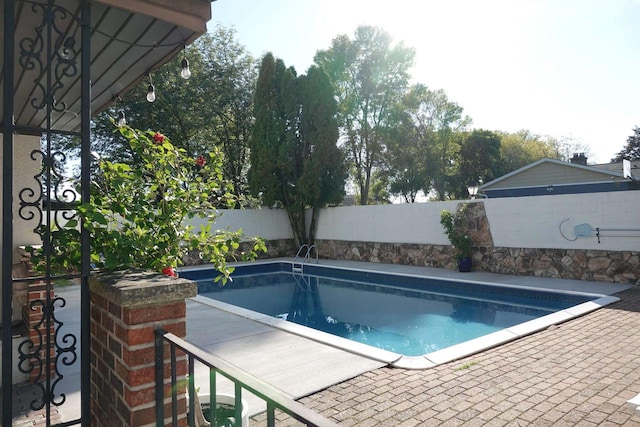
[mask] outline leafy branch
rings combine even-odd
[[[195,158],[189,157],[184,149],[177,148],[162,133],[149,131],[144,132],[124,126],[117,129],[128,141],[131,149],[138,161],[132,165],[100,159],[99,163],[100,185],[93,183],[90,201],[76,207],[83,226],[91,233],[91,263],[96,268],[106,270],[149,269],[174,275],[174,268],[184,263],[189,255],[195,253],[205,262],[213,264],[220,272],[223,280],[227,280],[233,269],[227,266],[228,260],[255,259],[259,251],[267,251],[264,242],[258,238],[253,238],[247,252],[240,251],[240,244],[244,237],[241,231],[213,230],[218,208],[234,208],[239,200],[233,193],[233,186],[223,178],[223,156],[217,148]],[[69,244],[79,233],[77,220],[67,221],[63,229],[52,232],[51,257],[52,271],[62,272],[71,270],[69,258],[78,262],[80,246]],[[32,249],[34,264],[42,270],[45,258],[43,251]],[[206,223],[196,230],[188,221],[195,218],[205,219]],[[72,257],[57,257],[58,253],[68,254],[71,249]]]

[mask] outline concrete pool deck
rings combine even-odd
[[[443,279],[450,279],[460,282],[484,283],[488,285],[500,285],[514,288],[561,291],[561,292],[600,295],[598,299],[533,320],[494,332],[462,343],[420,356],[406,356],[382,350],[292,323],[199,296],[194,299],[211,307],[322,343],[396,367],[408,369],[425,369],[458,359],[511,341],[598,309],[619,299],[609,295],[627,289],[626,285],[570,280],[544,279],[529,277],[508,276],[490,273],[460,273],[455,271],[411,266],[376,264],[347,261],[321,260],[320,265],[346,269],[400,274],[410,276]],[[280,261],[292,262],[292,259],[263,260],[266,264]]]
[[[640,426],[640,419],[624,403],[640,392],[640,289],[635,288],[622,292],[627,286],[609,283],[576,281],[468,273],[393,265],[367,264],[370,268],[385,271],[440,273],[442,277],[462,277],[469,280],[492,281],[503,280],[525,286],[559,287],[563,289],[593,293],[617,293],[621,300],[606,307],[561,324],[463,359],[422,371],[382,367],[383,363],[374,361],[375,366],[368,366],[369,361],[354,362],[356,370],[348,372],[333,359],[347,352],[333,349],[319,355],[330,363],[321,367],[315,365],[297,366],[288,358],[293,352],[287,342],[271,341],[269,331],[264,331],[263,339],[240,333],[233,339],[234,330],[242,333],[242,326],[234,322],[213,323],[198,318],[195,301],[189,302],[187,311],[188,333],[194,328],[202,334],[202,342],[217,346],[216,352],[234,363],[233,352],[245,353],[246,362],[266,372],[260,376],[270,382],[275,371],[272,367],[278,365],[285,375],[278,387],[291,396],[309,395],[299,400],[305,405],[343,425],[618,425]],[[308,387],[305,369],[318,377],[326,376],[327,382]],[[63,419],[72,419],[67,412],[75,410],[64,404],[59,410]],[[223,330],[228,340],[208,337],[203,331],[210,331],[210,335]],[[363,263],[336,262],[335,264],[358,268]],[[260,426],[261,419],[259,415],[252,423]]]

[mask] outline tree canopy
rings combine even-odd
[[[491,131],[479,129],[476,129],[461,138],[460,147],[456,157],[457,171],[457,187],[453,194],[458,198],[466,198],[468,185],[475,185],[488,182],[504,174],[503,160],[500,153],[501,143],[501,139],[499,135]]]
[[[360,192],[360,203],[364,205],[369,203],[373,172],[379,166],[387,144],[385,128],[396,126],[392,112],[394,106],[404,95],[409,79],[408,69],[413,65],[414,50],[401,44],[392,45],[392,39],[388,33],[379,28],[370,26],[361,26],[356,29],[353,40],[344,34],[334,38],[329,49],[317,52],[313,60],[327,72],[336,89],[339,107],[338,116],[344,150],[350,165],[354,180]]]
[[[450,101],[443,90],[430,90],[426,85],[414,84],[405,94],[401,102],[395,106],[396,119],[397,124],[390,133],[386,154],[388,173],[390,177],[390,187],[392,194],[399,195],[409,202],[414,202],[419,191],[435,194],[438,199],[444,200],[456,187],[455,175],[457,171],[454,160],[457,152],[461,133],[470,124],[470,119],[462,114],[464,109],[454,102]]]
[[[498,132],[491,135],[469,130],[471,119],[465,115],[462,106],[449,99],[445,91],[432,89],[421,83],[409,85],[409,72],[416,52],[400,43],[394,43],[390,35],[380,28],[369,26],[358,27],[353,36],[337,35],[327,50],[317,50],[314,60],[317,65],[301,76],[274,58],[273,63],[263,70],[263,82],[258,82],[258,64],[235,38],[235,31],[219,26],[213,32],[205,34],[184,51],[191,65],[191,79],[180,79],[182,54],[151,74],[157,95],[155,103],[146,102],[148,79],[94,119],[92,147],[103,159],[130,164],[139,161],[126,140],[113,131],[112,121],[121,109],[129,123],[140,129],[160,129],[179,147],[194,158],[211,152],[214,146],[224,156],[223,177],[232,184],[236,196],[260,195],[266,205],[315,207],[340,201],[334,191],[348,170],[359,204],[386,203],[395,196],[414,203],[422,193],[439,200],[463,196],[467,181],[489,180],[545,157],[566,160],[575,152],[588,152],[588,148],[572,139],[541,136],[525,130],[514,133]],[[638,141],[640,131],[636,128],[625,149],[618,156],[639,156]],[[78,142],[68,137],[55,142],[59,150],[70,156],[80,148]],[[294,193],[281,187],[284,181],[306,187],[309,196],[297,191],[297,199],[286,201]],[[316,142],[332,139],[335,129],[342,153],[337,154],[335,143]],[[321,174],[324,169],[326,175],[321,184],[308,177]],[[339,155],[340,160],[317,164],[316,158],[330,159]],[[328,172],[326,163],[341,164]],[[302,242],[309,237],[299,230],[298,236]],[[248,175],[250,167],[254,178],[250,186]],[[259,139],[265,146],[254,145]],[[263,133],[255,138],[253,131]]]
[[[116,99],[112,106],[95,117],[92,123],[92,149],[99,153],[102,158],[130,164],[138,160],[124,137],[114,132],[112,121],[120,111],[124,112],[128,124],[140,129],[160,129],[180,148],[185,149],[189,156],[207,155],[216,146],[225,158],[222,171],[225,179],[233,183],[235,195],[246,193],[246,173],[248,165],[248,143],[253,124],[252,108],[254,87],[257,74],[254,60],[244,47],[234,39],[234,30],[219,26],[212,32],[206,33],[186,49],[185,56],[189,60],[191,76],[187,81],[180,77],[182,54],[150,74],[158,98],[152,103],[147,102],[146,97],[149,80],[145,79],[135,88],[120,100]],[[78,141],[66,138],[58,142],[58,148],[66,153],[77,153],[79,149]]]

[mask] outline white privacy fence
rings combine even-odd
[[[640,251],[640,191],[486,199],[471,201],[484,203],[494,244],[498,247],[530,248],[612,250],[617,251]],[[458,201],[411,204],[356,206],[327,208],[320,212],[316,239],[328,240],[445,245],[449,243],[439,223],[440,213],[443,209],[454,210]],[[225,210],[216,223],[216,228],[242,229],[249,236],[260,236],[268,240],[293,238],[286,213],[283,209]]]
[[[640,191],[486,199],[468,202],[483,202],[485,209],[495,247],[569,249],[586,249],[624,251],[640,251]],[[356,206],[325,208],[320,212],[316,239],[327,240],[444,245],[449,244],[440,224],[440,212],[445,209],[454,210],[460,201],[446,201],[409,204]],[[258,209],[234,210],[221,211],[215,225],[216,229],[242,230],[248,236],[260,236],[267,240],[289,239],[293,237],[285,209]],[[31,227],[16,233],[16,245],[36,244]],[[194,219],[193,224],[197,227],[203,220]],[[598,244],[598,230],[601,236]]]

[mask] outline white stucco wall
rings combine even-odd
[[[490,199],[484,201],[495,246],[510,247],[580,249],[614,250],[618,251],[627,250],[640,251],[640,191],[625,191],[602,193]],[[574,241],[566,240],[560,232],[560,225],[565,219],[569,220],[562,225],[562,232],[570,239],[574,239],[574,226],[587,223],[594,229],[620,228],[635,229],[639,231],[615,232],[600,231],[602,235],[600,244],[595,237],[579,238]],[[611,237],[615,233],[619,237]]]
[[[218,213],[220,214],[215,223],[215,229],[235,231],[241,228],[246,236],[251,237],[261,237],[267,240],[286,239],[293,238],[293,236],[286,211],[283,209],[271,209],[266,208],[260,209],[225,210]],[[196,228],[207,222],[196,218],[191,222]]]
[[[452,201],[438,202],[407,204],[338,207],[324,209],[320,212],[316,238],[321,239],[396,243],[449,244],[447,237],[443,234],[440,222],[440,214],[443,209],[454,210],[458,202]]]
[[[621,192],[488,199],[480,200],[484,203],[495,247],[619,250],[640,251],[640,243],[640,191]],[[439,222],[440,213],[443,209],[454,210],[458,201],[410,204],[338,207],[324,209],[320,212],[316,239],[375,242],[431,244],[444,245],[449,244]],[[293,237],[284,210],[261,209],[261,210],[228,211],[216,222],[217,228],[236,229],[242,227],[247,235],[263,237],[267,239],[284,239]],[[603,230],[600,244],[595,237],[574,239],[574,226],[589,223],[594,228],[623,228],[639,230],[613,233]],[[560,224],[568,219],[561,228],[569,241],[560,234]]]
[[[19,192],[23,189],[28,188],[32,188],[37,198],[40,191],[34,177],[40,170],[41,165],[39,161],[34,161],[30,156],[32,151],[40,148],[40,137],[36,136],[16,135],[14,139],[14,174],[13,207],[14,215],[13,228],[14,242],[13,263],[19,262],[19,256],[15,250],[16,246],[25,245],[37,244],[41,243],[38,235],[32,231],[39,225],[40,217],[36,214],[32,220],[27,221],[22,219],[18,216],[20,204]],[[3,160],[2,146],[0,143],[0,165]],[[2,177],[0,173],[0,189],[2,182]],[[2,230],[2,224],[0,220],[0,234]],[[29,214],[25,211],[24,216]],[[0,132],[0,138],[3,136]],[[0,211],[0,219],[2,214]]]

